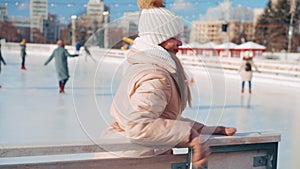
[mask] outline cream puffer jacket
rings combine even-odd
[[[127,56],[127,60],[129,64],[128,68],[124,75],[119,87],[113,100],[110,113],[114,121],[110,129],[105,132],[104,137],[109,138],[127,138],[130,142],[148,146],[164,146],[177,147],[188,146],[192,127],[203,128],[203,124],[182,117],[182,112],[186,106],[188,99],[186,90],[188,86],[179,84],[188,82],[186,80],[182,81],[179,76],[176,62],[168,52],[159,46],[152,46],[147,44],[141,39],[136,39],[135,42]],[[149,155],[163,153],[162,151],[150,151],[152,152],[135,153],[139,156],[146,154]],[[185,98],[183,102],[181,98]]]

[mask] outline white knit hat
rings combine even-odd
[[[139,36],[147,39],[152,43],[157,45],[169,39],[178,35],[183,32],[183,24],[182,19],[167,9],[163,7],[161,7],[157,8],[143,9],[140,17],[138,29],[139,29]]]

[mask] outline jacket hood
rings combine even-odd
[[[165,49],[158,45],[149,43],[149,40],[145,37],[139,37],[135,39],[135,40],[130,51],[127,55],[127,61],[131,64],[151,64],[159,66],[166,69],[167,71],[171,73],[175,73],[176,71],[176,64],[169,52],[165,50]]]

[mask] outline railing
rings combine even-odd
[[[191,66],[195,66],[205,68],[212,68],[238,71],[240,67],[241,61],[240,59],[234,58],[221,58],[216,56],[214,57],[205,57],[195,56],[179,55],[179,57],[183,64]],[[260,72],[264,74],[271,74],[291,77],[295,77],[300,78],[300,65],[296,62],[291,62],[285,63],[281,61],[277,61],[261,60],[261,59],[254,62],[257,66]],[[125,56],[125,52],[117,49],[103,49],[97,48],[99,49],[94,49],[99,53],[103,53],[107,57],[111,57],[124,58]]]
[[[207,57],[193,56],[183,55],[179,55],[179,57],[185,65],[194,66],[205,68],[212,68],[229,70],[233,70],[237,71],[239,69],[241,60],[237,58],[222,58],[215,56]],[[300,64],[294,61],[295,62],[272,61],[264,59],[256,59],[255,62],[262,74],[269,74],[300,78]],[[91,47],[90,50],[95,55],[94,57],[104,57],[125,58],[125,51],[117,49],[104,49],[97,47]],[[50,56],[52,50],[57,46],[53,44],[28,44],[27,49],[28,53],[32,52],[32,53],[36,52],[40,53],[41,52],[48,52]],[[13,49],[14,52],[18,52],[21,50],[15,50],[20,46],[16,43],[7,43],[3,46],[9,49]],[[67,49],[72,52],[75,51],[75,47],[71,46],[66,46]]]
[[[213,68],[238,71],[240,67],[241,61],[240,59],[230,58],[209,57],[204,57],[190,56],[182,55],[180,56],[179,56],[184,65],[189,65],[196,66],[200,67]],[[296,77],[300,78],[300,64],[296,63],[297,62],[284,63],[279,61],[257,60],[255,62],[260,72],[264,74],[272,74],[285,76]]]
[[[108,140],[102,140],[96,144],[91,142],[85,143],[60,144],[50,145],[0,145],[0,169],[25,168],[51,168],[90,169],[108,169],[106,168],[113,169],[157,169],[190,169],[191,164],[190,159],[190,153],[186,153],[174,155],[160,155],[144,158],[125,158],[114,156],[108,157],[107,150],[114,152],[130,150],[141,150],[157,148],[169,148],[167,147],[146,147],[124,141]],[[228,168],[235,169],[246,168],[263,167],[269,169],[277,169],[278,142],[280,141],[280,134],[272,133],[238,133],[234,136],[211,136],[208,140],[212,153],[209,158],[206,168],[211,169],[219,169]],[[45,156],[51,159],[51,156],[77,154],[81,154],[82,153],[103,153],[100,158],[65,159],[64,156],[58,156],[59,159],[53,160],[37,160],[39,156]],[[25,159],[30,157],[34,160],[29,161]]]

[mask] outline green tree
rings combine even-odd
[[[291,0],[278,0],[277,4],[272,4],[272,1],[269,1],[266,8],[265,8],[264,12],[259,19],[256,28],[255,41],[266,46],[268,51],[276,51],[287,50],[288,46],[288,35],[291,16],[290,8],[291,4]],[[294,33],[297,26],[296,22],[299,22],[299,0],[295,0],[296,4],[295,13],[292,26],[294,27]],[[296,34],[293,39],[292,51],[296,50],[297,43]]]

